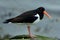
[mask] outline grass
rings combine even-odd
[[[17,39],[13,37],[13,38],[10,38],[10,40],[58,40],[56,38],[49,38],[49,37],[45,37],[45,36],[39,36],[39,35],[36,35],[36,37],[34,37],[33,39],[30,38],[30,39],[28,35],[19,35],[14,37],[18,37]],[[22,37],[25,37],[25,38],[21,38],[21,39],[19,38],[20,37],[22,36]],[[9,40],[9,39],[5,39],[5,40]],[[27,37],[27,38],[26,38]]]

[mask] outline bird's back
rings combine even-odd
[[[33,10],[25,12],[18,16],[14,18],[8,19],[3,23],[7,23],[10,22],[15,23],[32,23],[39,17],[35,17],[36,14],[38,14],[34,11],[36,10]]]

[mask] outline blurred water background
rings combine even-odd
[[[44,16],[43,20],[42,20],[38,23],[34,25],[31,25],[31,31],[35,36],[35,34],[38,35],[50,37],[56,38],[54,37],[59,38],[60,38],[60,0],[0,0],[0,35],[2,35],[2,36],[6,34],[9,34],[13,36],[17,35],[28,34],[27,27],[27,25],[13,24],[3,24],[2,22],[7,19],[15,17],[26,11],[30,10],[35,9],[42,6],[43,8],[44,6],[46,10],[52,17],[53,18],[49,19],[45,16]]]

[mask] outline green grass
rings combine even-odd
[[[43,36],[35,35],[37,36],[33,38],[33,40],[56,40],[56,38],[51,38]],[[30,39],[32,38],[28,38],[30,37],[27,35],[19,35],[14,37],[19,37],[24,36],[24,37],[28,36],[28,37],[27,39],[26,38],[24,39],[25,38],[18,39],[20,38],[16,39],[16,38],[10,40],[31,40]],[[10,39],[6,39],[4,40],[8,40]]]

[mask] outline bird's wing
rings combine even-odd
[[[28,18],[26,17],[30,18],[28,17],[33,16],[35,15],[35,12],[36,11],[33,10],[25,12],[18,16],[14,18],[13,17],[13,21],[20,20],[18,21]]]

